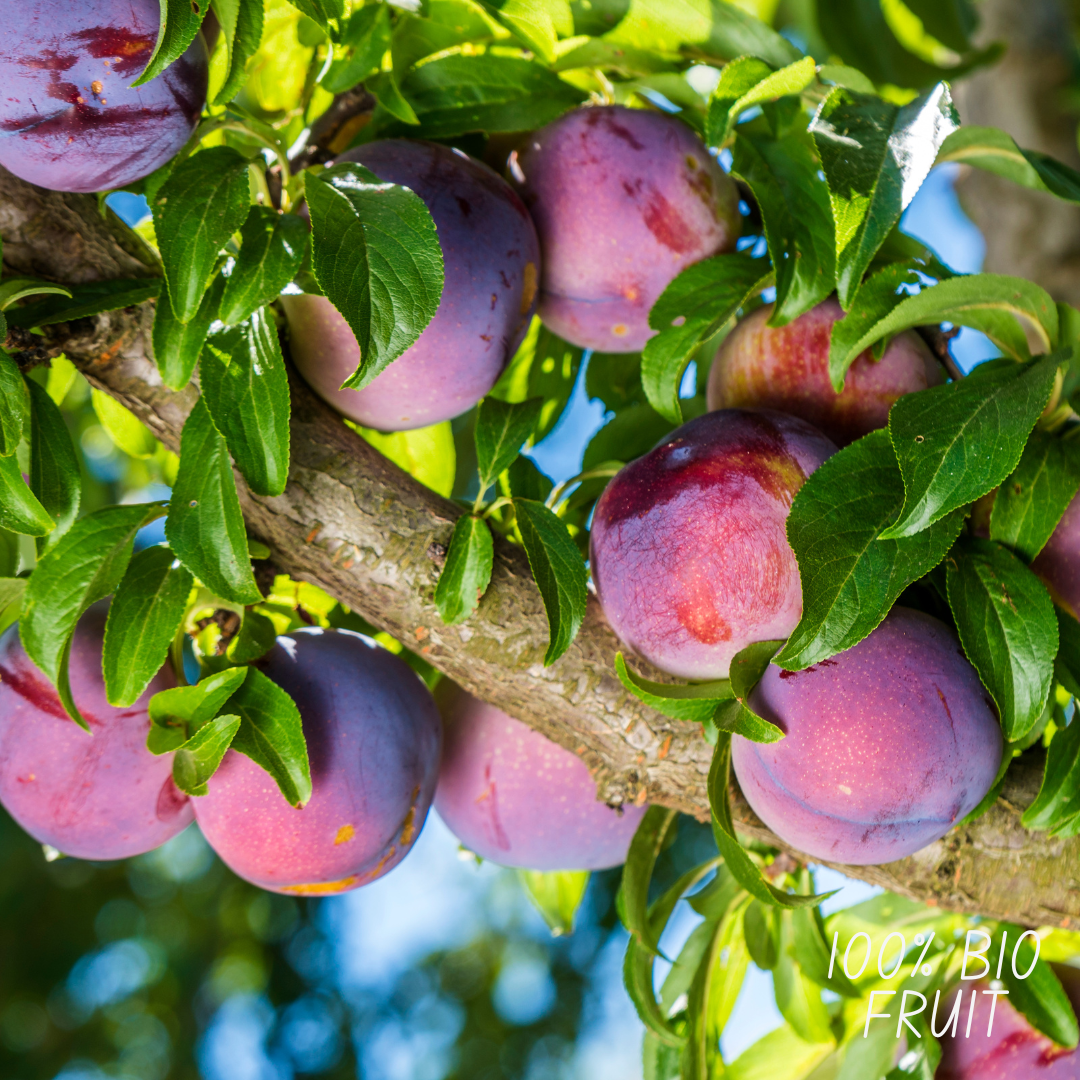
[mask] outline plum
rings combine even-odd
[[[264,889],[295,895],[328,895],[353,889],[384,875],[406,856],[425,821],[436,783],[442,736],[440,717],[429,692],[417,675],[397,656],[352,631],[304,628],[283,636],[256,666],[292,696],[300,711],[309,755],[313,792],[305,807],[297,810],[285,800],[271,776],[249,758],[231,749],[208,784],[208,794],[195,800],[195,816],[208,842],[234,873]]]
[[[930,615],[897,606],[867,638],[844,652],[797,673],[770,666],[749,699],[752,709],[784,730],[786,738],[764,745],[734,735],[731,760],[744,796],[761,819],[785,842],[815,858],[858,865],[883,863],[909,855],[941,837],[980,802],[995,778],[1002,756],[1002,735],[993,705],[952,631]]]
[[[385,181],[409,187],[425,202],[435,222],[444,259],[445,283],[438,310],[417,341],[363,390],[339,389],[360,363],[359,345],[343,318],[326,298],[307,294],[283,295],[282,302],[289,323],[291,356],[302,375],[319,395],[345,416],[364,425],[386,431],[408,430],[447,420],[468,410],[490,390],[523,338],[535,310],[538,287],[539,245],[533,224],[519,197],[495,172],[457,150],[422,141],[388,140],[373,142],[341,155],[339,162],[356,161]]]
[[[575,345],[607,352],[636,352],[652,334],[647,321],[650,308],[669,283],[688,266],[714,254],[733,250],[741,230],[737,188],[684,121],[658,112],[614,106],[592,106],[574,110],[530,136],[525,146],[511,155],[508,169],[536,223],[543,257],[540,314],[545,326]]]
[[[688,679],[724,678],[733,656],[752,642],[788,637],[801,617],[802,597],[797,564],[784,528],[794,495],[810,473],[836,449],[828,439],[805,421],[770,410],[729,409],[705,414],[676,429],[654,450],[620,470],[597,502],[591,535],[591,571],[605,616],[621,640],[660,669]]]
[[[886,424],[890,407],[901,396],[941,383],[944,377],[940,365],[920,336],[911,330],[894,337],[880,360],[874,362],[870,350],[864,351],[849,369],[843,392],[836,394],[827,373],[831,325],[844,314],[837,300],[831,297],[783,327],[770,327],[767,323],[774,305],[762,306],[741,320],[723,342],[710,370],[707,389],[708,409],[745,406],[774,408],[798,416],[816,426],[841,447]]]
[[[156,78],[136,89],[129,86],[146,65],[154,49],[160,23],[159,0],[28,0],[9,23],[0,48],[0,164],[23,180],[57,191],[92,192],[125,186],[150,174],[180,151],[195,128],[206,100],[208,69],[207,49],[200,33],[185,53]]]
[[[624,863],[630,842],[646,808],[637,806],[614,809],[598,801],[596,785],[586,766],[577,756],[489,704],[482,702],[448,681],[440,684],[436,696],[445,721],[445,742],[435,801],[437,812],[463,845],[483,858],[502,865],[542,871],[603,869]]]
[[[1031,564],[1031,569],[1042,579],[1056,602],[1076,618],[1080,619],[1080,495],[1076,495],[1070,503],[1050,538]]]
[[[66,715],[54,687],[28,657],[19,639],[17,623],[0,636],[0,802],[30,836],[71,856],[97,860],[121,859],[154,849],[184,829],[194,818],[190,800],[175,787],[171,773],[171,755],[156,757],[145,748],[149,728],[148,701],[153,694],[176,683],[168,666],[162,669],[136,703],[126,709],[109,706],[106,700],[101,665],[107,606],[95,604],[78,623],[71,648],[69,676],[75,703],[92,730],[89,734]]]

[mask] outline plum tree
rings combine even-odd
[[[732,765],[748,803],[779,837],[813,857],[860,865],[888,862],[912,853],[941,837],[980,802],[992,784],[1001,761],[1002,735],[993,705],[952,631],[930,615],[897,606],[867,638],[841,654],[797,673],[771,665],[749,699],[752,709],[784,730],[786,737],[772,744],[754,743],[738,735],[732,738]]]
[[[751,642],[788,637],[801,616],[802,598],[798,567],[784,530],[793,497],[808,475],[836,449],[824,435],[802,420],[769,410],[727,409],[703,415],[677,429],[654,450],[620,470],[598,501],[591,534],[591,570],[605,615],[620,639],[662,670],[689,679],[725,678],[732,657]]]
[[[525,146],[511,154],[509,169],[537,225],[543,260],[540,313],[545,325],[574,345],[609,352],[638,352],[652,334],[648,322],[649,309],[664,289],[681,270],[705,257],[733,249],[739,234],[738,190],[694,133],[682,120],[652,111],[606,106],[576,109],[530,136]]]
[[[919,335],[910,330],[894,337],[880,360],[874,360],[869,349],[860,355],[848,371],[843,391],[837,395],[829,379],[828,364],[831,326],[844,314],[837,299],[830,298],[781,328],[767,325],[774,305],[765,305],[741,320],[723,342],[709,372],[706,401],[710,410],[728,407],[766,407],[788,412],[814,424],[841,447],[887,423],[890,406],[900,397],[943,382],[941,366]]]
[[[148,84],[134,88],[129,85],[149,62],[158,36],[161,9],[157,0],[84,0],[76,5],[62,0],[34,0],[20,7],[18,19],[10,23],[0,43],[0,164],[22,179],[56,191],[91,192],[124,186],[148,175],[175,155],[193,132],[206,101],[208,70],[207,48],[199,33],[184,55]]]
[[[1031,569],[1044,581],[1055,600],[1075,617],[1080,619],[1080,494],[1071,501],[1047,542],[1031,564]]]
[[[581,759],[495,707],[479,700],[446,680],[437,688],[436,697],[445,722],[445,741],[434,805],[445,822],[467,849],[498,864],[534,870],[595,870],[622,864],[645,807],[629,806],[616,810],[597,800],[596,783]]]
[[[300,810],[288,805],[271,776],[251,759],[231,749],[208,784],[208,794],[195,800],[195,815],[208,842],[236,874],[268,890],[299,895],[325,895],[351,890],[382,876],[406,856],[424,824],[436,783],[441,742],[441,721],[430,694],[414,672],[395,655],[356,633],[308,628],[283,636],[257,666],[292,696],[300,709],[312,776],[312,797]]]
[[[339,388],[360,364],[359,345],[344,319],[326,298],[307,294],[283,296],[282,301],[289,322],[291,354],[299,370],[317,393],[350,419],[381,430],[407,430],[449,419],[466,411],[490,390],[525,334],[537,303],[539,248],[533,223],[515,192],[488,167],[456,150],[426,142],[386,139],[343,154],[337,161],[357,161],[386,181],[410,187],[428,206],[436,225],[444,262],[445,285],[438,310],[417,341],[362,391]]]
[[[194,817],[190,802],[172,783],[171,756],[155,757],[146,748],[149,697],[175,683],[169,667],[161,669],[141,698],[129,708],[114,708],[106,702],[101,663],[106,607],[97,604],[78,623],[70,653],[69,672],[74,701],[92,730],[89,734],[68,717],[53,686],[28,657],[20,641],[17,624],[0,636],[0,802],[22,827],[37,840],[71,856],[97,860],[119,859],[152,850],[184,829]]]

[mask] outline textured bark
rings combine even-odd
[[[522,551],[498,539],[492,584],[474,616],[463,627],[442,626],[431,598],[459,508],[420,485],[371,448],[293,377],[292,474],[282,497],[254,497],[237,477],[250,534],[270,546],[275,564],[295,578],[313,582],[416,650],[456,681],[583,757],[597,777],[603,796],[612,802],[655,800],[703,818],[708,814],[706,783],[711,751],[696,725],[665,719],[625,692],[612,671],[617,642],[593,597],[582,629],[569,651],[550,669],[542,665],[548,634],[542,604]],[[1080,843],[1051,841],[1021,829],[1018,816],[1037,791],[1040,763],[1033,759],[1008,777],[1003,800],[978,822],[902,862],[876,867],[837,867],[848,874],[944,907],[1038,924],[1080,919]],[[155,261],[114,218],[101,215],[93,198],[41,192],[0,171],[0,227],[8,269],[68,282],[155,273]],[[66,353],[92,382],[125,404],[167,445],[176,450],[183,422],[198,394],[194,385],[179,394],[163,386],[150,355],[150,304],[47,329],[46,347]],[[735,816],[748,834],[782,847],[736,793]]]

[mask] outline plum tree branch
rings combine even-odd
[[[345,426],[330,409],[293,375],[292,469],[284,495],[258,498],[237,479],[249,533],[269,546],[275,564],[293,577],[314,583],[417,651],[454,680],[581,756],[596,776],[603,796],[612,802],[653,800],[704,818],[708,813],[706,783],[711,751],[698,726],[664,718],[627,693],[613,672],[617,642],[594,597],[575,643],[553,667],[543,668],[548,624],[523,551],[498,538],[491,585],[474,616],[463,626],[443,627],[432,599],[439,572],[460,508],[414,481]],[[1037,791],[1040,763],[1034,756],[1009,773],[1001,800],[983,818],[912,857],[883,867],[838,867],[848,874],[942,907],[1036,924],[1076,925],[1080,918],[1080,840],[1058,841],[1021,829],[1018,816]],[[73,283],[158,273],[154,253],[91,197],[45,192],[0,171],[0,231],[7,270]],[[63,351],[91,382],[131,409],[169,447],[177,450],[184,421],[198,394],[194,384],[177,393],[163,386],[151,356],[152,304],[47,328],[42,346],[54,355]],[[757,819],[735,791],[735,821],[751,836],[784,847]]]

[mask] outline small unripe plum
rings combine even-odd
[[[682,270],[706,257],[734,249],[741,228],[735,183],[718,165],[696,134],[680,119],[651,110],[606,106],[575,109],[529,137],[525,147],[511,155],[509,169],[537,225],[543,258],[540,315],[546,326],[574,345],[606,352],[636,352],[653,333],[648,324],[649,310],[665,288]]]
[[[208,51],[199,33],[187,51],[162,73],[142,87],[130,87],[152,55],[160,26],[159,0],[33,0],[19,5],[17,18],[9,19],[0,45],[0,164],[23,180],[57,191],[92,192],[125,186],[150,174],[181,150],[195,128],[207,97]]]
[[[299,810],[285,800],[272,777],[251,759],[231,749],[208,784],[208,794],[194,800],[196,817],[209,844],[237,875],[265,889],[296,895],[336,894],[367,884],[389,871],[405,857],[424,824],[436,783],[441,745],[441,722],[430,693],[414,672],[399,658],[356,633],[306,628],[281,637],[256,667],[291,695],[300,710],[313,783],[311,799]]]
[[[1043,580],[1055,601],[1080,620],[1080,494],[1070,503],[1047,543],[1031,563],[1031,569]]]
[[[444,286],[439,308],[419,339],[361,391],[339,388],[360,364],[360,348],[348,325],[327,298],[311,295],[286,295],[281,298],[290,327],[290,348],[295,365],[314,390],[343,415],[364,425],[386,431],[408,430],[447,420],[468,410],[490,390],[523,338],[536,307],[539,273],[539,246],[532,220],[512,188],[488,167],[457,150],[422,141],[388,140],[368,144],[341,155],[337,162],[357,161],[384,181],[409,187],[425,202],[436,225],[444,262]]]
[[[744,796],[763,822],[787,843],[815,858],[858,865],[885,863],[911,854],[940,838],[979,803],[994,781],[1002,756],[1002,735],[993,705],[951,629],[927,614],[896,607],[868,637],[846,651],[797,673],[770,666],[749,699],[753,710],[785,731],[784,739],[765,745],[734,735],[731,760]]]
[[[534,870],[596,870],[623,864],[635,830],[646,810],[632,805],[617,810],[597,801],[596,783],[584,763],[577,756],[494,707],[475,698],[452,683],[442,682],[436,692],[445,723],[445,744],[434,805],[446,824],[468,850],[497,864]]]
[[[96,604],[79,621],[70,650],[69,677],[75,703],[92,730],[89,734],[68,717],[53,686],[27,655],[19,638],[17,623],[0,636],[0,802],[23,829],[40,842],[71,856],[95,860],[121,859],[152,850],[183,830],[194,818],[189,799],[174,786],[171,773],[172,755],[154,756],[145,748],[149,728],[148,701],[153,694],[176,683],[167,666],[157,674],[144,694],[129,708],[115,708],[106,702],[101,663],[107,607]]]
[[[802,595],[797,563],[784,529],[793,498],[809,474],[836,449],[822,433],[800,419],[769,410],[729,409],[705,414],[679,427],[651,452],[621,469],[597,502],[591,534],[591,571],[605,616],[621,640],[660,669],[687,679],[726,678],[732,657],[752,642],[789,637],[802,614]]]
[[[818,427],[838,445],[845,445],[887,424],[890,406],[900,397],[943,382],[942,368],[922,339],[913,331],[902,332],[892,340],[881,359],[875,362],[869,349],[860,354],[848,371],[843,391],[837,395],[827,373],[831,325],[845,315],[837,300],[831,297],[781,328],[767,325],[774,305],[762,306],[741,320],[723,342],[710,369],[707,388],[708,409],[742,406],[773,408],[796,415]]]

